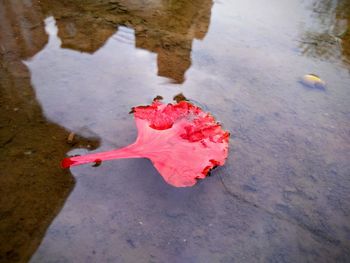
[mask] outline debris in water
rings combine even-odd
[[[74,139],[75,135],[75,134],[76,133],[72,132],[68,135],[67,139],[67,143],[69,144],[73,144]]]
[[[308,75],[304,75],[301,81],[302,84],[307,87],[310,88],[316,89],[325,90],[326,84],[320,77],[314,74],[306,74]]]
[[[228,153],[229,132],[223,130],[221,126],[210,113],[206,113],[200,108],[187,101],[182,100],[174,104],[163,104],[159,99],[155,99],[151,105],[134,107],[132,111],[134,115],[135,120],[138,131],[138,137],[134,143],[121,149],[98,153],[89,154],[84,156],[70,157],[64,159],[61,164],[63,168],[68,168],[74,166],[92,162],[96,165],[100,165],[102,161],[125,158],[147,158],[151,160],[154,165],[166,182],[174,186],[181,187],[193,186],[198,180],[206,177],[212,169],[225,163]]]
[[[152,100],[154,101],[159,100],[163,100],[163,97],[159,95],[158,95]]]
[[[188,101],[188,99],[181,93],[178,94],[173,97],[173,101],[174,100],[178,103],[181,101]]]
[[[101,165],[102,164],[102,160],[98,159],[96,160],[95,160],[93,165],[91,166],[96,167],[97,167]]]

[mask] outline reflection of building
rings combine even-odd
[[[207,32],[210,20],[212,0],[178,1],[169,0],[151,1],[144,1],[136,3],[120,0],[122,1],[106,1],[97,5],[94,1],[77,4],[74,0],[69,7],[60,5],[57,8],[53,7],[50,1],[42,1],[43,9],[49,11],[55,16],[59,30],[58,35],[62,41],[62,47],[87,52],[94,52],[101,47],[110,36],[117,30],[117,26],[126,26],[135,30],[136,47],[148,50],[157,53],[158,75],[173,79],[177,83],[183,83],[185,73],[191,64],[191,57],[192,43],[194,39],[203,39]]]
[[[320,59],[334,60],[335,59],[343,59],[349,63],[350,61],[350,36],[349,29],[350,7],[349,1],[343,0],[339,1],[323,0],[321,1],[316,1],[312,8],[313,16],[318,24],[318,28],[314,30],[306,30],[300,40],[300,47],[303,54]]]

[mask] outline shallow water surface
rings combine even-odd
[[[0,159],[2,170],[0,174],[0,262],[181,262],[346,262],[350,257],[350,107],[349,5],[346,1],[314,0],[276,1],[210,1],[154,0],[140,1],[108,0],[94,1],[12,1],[0,0]],[[148,159],[128,159],[105,162],[96,168],[89,165],[74,167],[69,171],[60,169],[59,162],[64,156],[119,148],[134,142],[137,130],[129,112],[131,107],[150,103],[155,96],[161,95],[167,103],[180,92],[205,110],[211,112],[231,134],[229,157],[225,165],[213,171],[212,175],[191,188],[175,188],[166,184]],[[316,74],[326,83],[323,89],[303,83],[302,79],[305,74]],[[73,141],[67,142],[69,134]]]

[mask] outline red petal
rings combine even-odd
[[[156,99],[150,106],[140,106],[133,108],[136,123],[138,131],[138,136],[135,143],[123,149],[77,157],[63,159],[62,166],[66,168],[72,165],[77,165],[93,161],[97,159],[104,160],[123,158],[134,158],[142,157],[149,158],[167,183],[177,187],[191,186],[195,184],[197,180],[204,178],[212,168],[224,164],[228,153],[228,143],[230,134],[222,129],[221,127],[210,114],[204,112],[198,107],[186,101],[182,101],[176,104],[163,104]]]

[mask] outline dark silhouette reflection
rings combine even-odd
[[[70,174],[59,167],[60,159],[73,147],[65,142],[69,132],[63,128],[46,120],[32,88],[29,71],[22,61],[35,55],[46,45],[48,38],[44,28],[44,19],[52,14],[57,21],[58,35],[62,41],[62,47],[92,53],[97,50],[118,30],[118,26],[125,26],[135,31],[135,46],[158,54],[158,75],[173,79],[177,83],[183,83],[186,70],[191,66],[191,52],[193,39],[203,39],[208,30],[212,0],[178,1],[164,1],[154,2],[142,1],[135,3],[127,1],[20,1],[0,0],[0,162],[1,166],[0,187],[0,262],[26,262],[34,252],[41,241],[47,228],[60,210],[74,185],[74,180]],[[96,139],[80,138],[79,143],[82,148],[89,144],[94,149],[100,142]]]
[[[22,61],[35,55],[45,46],[48,40],[44,27],[44,19],[51,14],[57,19],[58,34],[62,41],[62,47],[92,53],[99,49],[116,31],[118,26],[126,26],[135,30],[135,46],[158,54],[158,75],[173,79],[177,83],[183,82],[185,73],[191,64],[191,52],[193,39],[203,39],[208,30],[212,1],[160,1],[156,3],[135,3],[128,1],[61,1],[0,1],[0,162],[1,166],[0,187],[0,261],[11,262],[26,262],[37,248],[47,228],[62,207],[74,184],[74,180],[67,171],[63,171],[58,165],[61,159],[73,146],[65,143],[69,132],[63,128],[46,120],[30,83],[30,74]],[[94,148],[98,146],[98,140],[80,138],[79,143],[82,147],[90,145]]]
[[[340,59],[350,64],[350,34],[349,30],[350,6],[350,2],[346,0],[335,1],[329,0],[323,0],[321,1],[315,1],[312,7],[313,17],[319,25],[318,25],[317,30],[306,30],[300,40],[300,47],[303,54],[312,57],[329,60]]]
[[[60,159],[73,147],[65,142],[69,132],[59,126],[47,121],[43,115],[41,107],[36,100],[35,93],[30,84],[30,75],[26,67],[21,61],[40,51],[47,42],[48,38],[44,30],[43,20],[44,16],[36,2],[22,1],[0,1],[0,126],[0,163],[1,167],[0,178],[0,262],[27,262],[36,249],[44,235],[47,228],[60,210],[74,185],[74,178],[66,171],[62,170],[59,166]],[[98,140],[80,138],[79,143],[83,148],[89,144],[94,148],[98,146]]]
[[[168,0],[164,1],[165,11],[157,15],[153,16],[154,18],[146,21],[150,21],[150,27],[145,28],[140,26],[135,26],[136,36],[136,47],[147,49],[158,54],[157,62],[158,64],[158,75],[174,79],[177,83],[183,83],[186,70],[191,66],[191,51],[193,38],[203,39],[207,32],[210,20],[210,16],[212,1],[178,1]]]
[[[112,34],[116,31],[118,26],[126,26],[135,30],[135,42],[136,47],[148,50],[157,54],[158,75],[172,79],[176,83],[181,83],[185,80],[184,75],[191,65],[191,57],[192,43],[194,39],[203,39],[207,33],[210,21],[211,9],[213,3],[212,0],[207,0],[201,1],[197,0],[191,1],[182,0],[178,1],[170,0],[162,0],[158,2],[152,1],[101,1],[97,3],[94,1],[65,1],[65,4],[57,4],[53,5],[51,1],[41,1],[42,8],[49,14],[53,14],[57,22],[58,30],[58,35],[62,42],[62,47],[92,53],[99,49]]]

